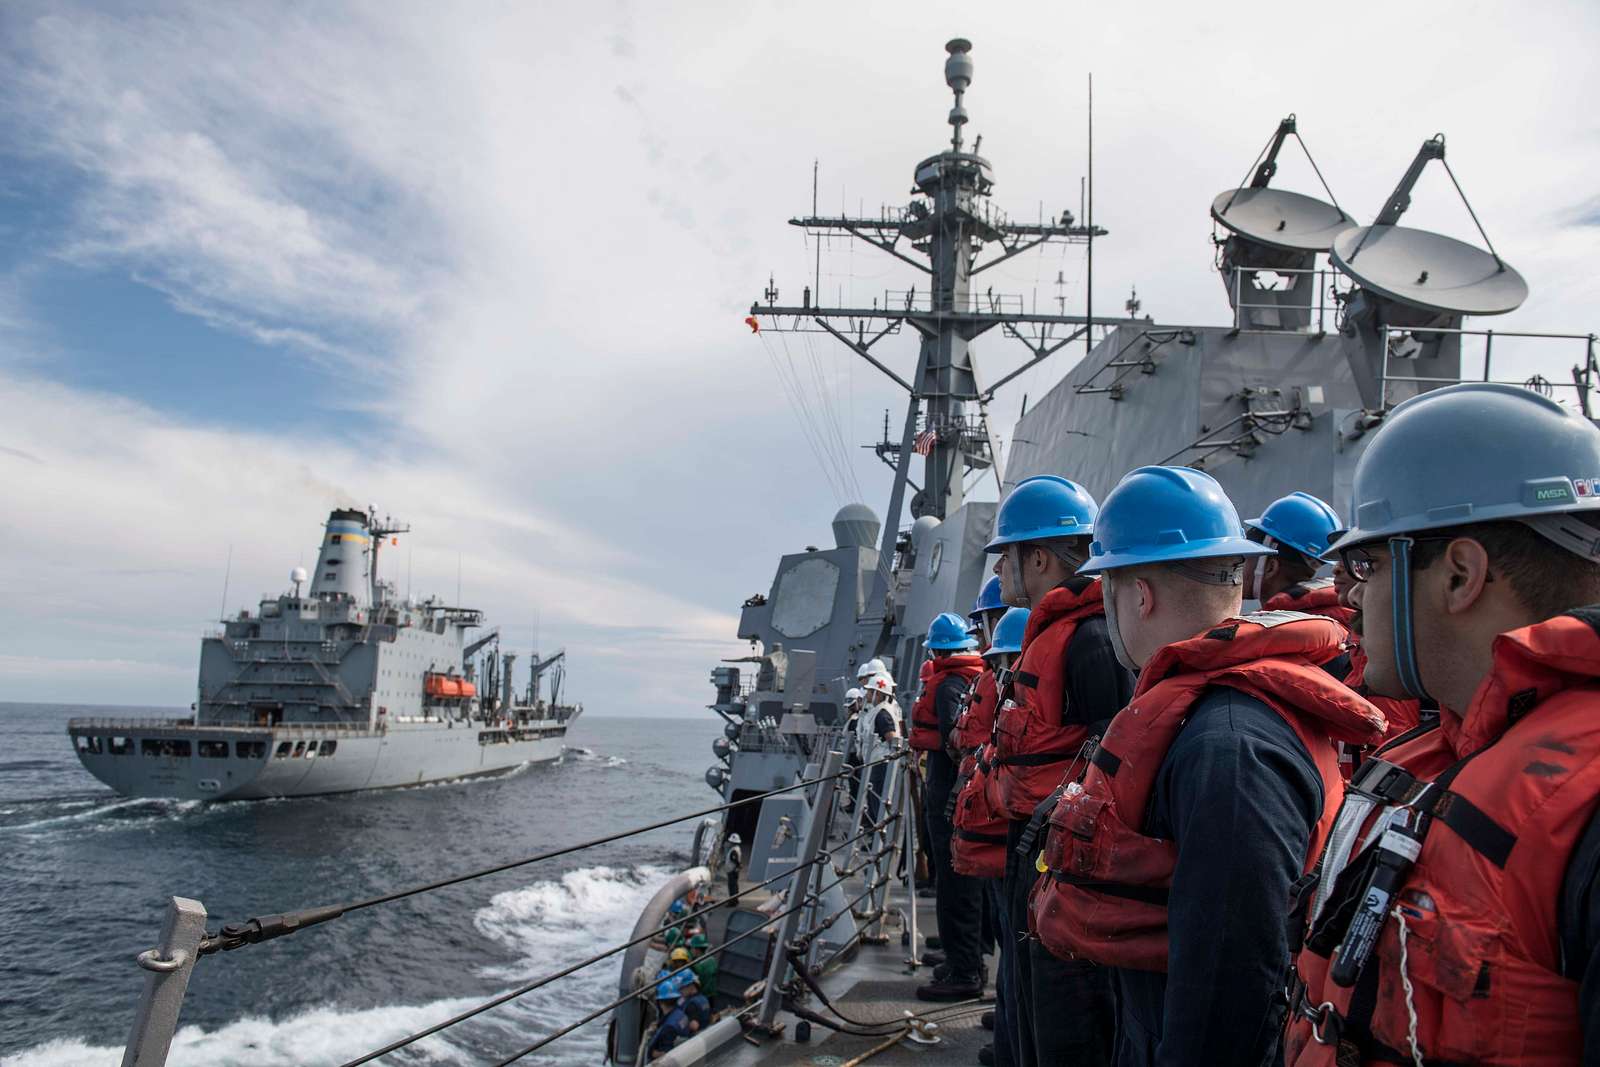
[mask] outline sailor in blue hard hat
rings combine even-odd
[[[1009,608],[994,627],[993,639],[982,655],[995,671],[1010,667],[1021,652],[1022,642],[1030,612],[1024,608]]]
[[[913,750],[924,753],[923,814],[926,822],[934,877],[936,916],[940,941],[945,955],[944,972],[915,991],[919,999],[934,1001],[965,1000],[981,995],[985,982],[981,943],[983,888],[980,880],[954,870],[951,860],[952,824],[950,810],[959,768],[952,754],[951,734],[984,665],[974,651],[977,643],[967,631],[967,620],[949,611],[931,620],[924,643],[929,655],[920,672],[920,692],[912,708],[909,744]]]
[[[1000,921],[1001,937],[1012,950],[1000,954],[1009,978],[1000,995],[1010,994],[1016,1063],[1098,1063],[1110,1056],[1111,992],[1106,971],[1085,959],[1057,959],[1028,937],[1029,901],[1039,874],[1031,860],[1043,835],[1034,815],[1067,775],[1075,755],[1125,703],[1133,687],[1130,673],[1119,668],[1101,608],[1100,583],[1078,570],[1088,553],[1099,510],[1092,494],[1082,485],[1060,476],[1042,475],[1020,481],[1000,504],[988,551],[998,556],[995,566],[1005,603],[1031,610],[1017,657],[1010,694],[996,711],[994,773],[995,796],[1009,818]]]
[[[1381,732],[1381,713],[1315,665],[1340,650],[1346,631],[1331,619],[1281,611],[1240,618],[1245,560],[1274,551],[1247,538],[1235,507],[1212,476],[1191,468],[1151,466],[1134,470],[1105,498],[1096,521],[1094,542],[1082,572],[1102,575],[1107,622],[1120,660],[1143,673],[1134,697],[1106,730],[1077,804],[1103,804],[1082,855],[1112,847],[1103,836],[1122,825],[1169,853],[1126,847],[1134,865],[1114,873],[1120,898],[1086,880],[1058,891],[1046,937],[1062,950],[1088,941],[1091,955],[1113,965],[1118,989],[1119,1031],[1147,1044],[1117,1062],[1142,1064],[1171,1063],[1268,1063],[1276,1048],[1273,1016],[1289,951],[1286,933],[1292,884],[1314,863],[1318,829],[1330,820],[1342,787],[1330,732],[1367,743]],[[1140,941],[1139,893],[1158,893],[1165,903],[1167,928],[1160,961],[1124,954]],[[1086,907],[1100,910],[1094,929],[1075,925]]]
[[[1382,915],[1374,937],[1316,939],[1300,957],[1287,1046],[1293,1063],[1321,1062],[1319,1042],[1336,1033],[1342,1059],[1480,1063],[1600,1063],[1600,604],[1600,431],[1580,412],[1526,389],[1475,382],[1422,393],[1390,409],[1357,463],[1352,484],[1352,524],[1328,552],[1357,583],[1351,595],[1362,610],[1367,685],[1382,695],[1437,700],[1437,724],[1424,723],[1359,769],[1319,867],[1316,914],[1333,917],[1353,913],[1377,890],[1359,872],[1384,866],[1392,873],[1381,890],[1400,905]],[[1390,817],[1413,831],[1412,840],[1362,836],[1362,827]],[[1369,993],[1359,1011],[1348,999],[1351,983]],[[1361,966],[1354,950],[1376,944]]]
[[[1002,601],[1010,606],[1033,607],[1045,594],[1076,573],[1084,558],[1097,511],[1095,499],[1081,486],[1062,477],[1042,475],[1020,481],[1002,503],[997,514],[995,535],[986,547],[986,551],[999,554],[994,570],[1000,580]]]
[[[1331,579],[1316,577],[1331,536],[1343,526],[1332,506],[1311,494],[1297,491],[1273,501],[1258,517],[1245,520],[1246,536],[1272,550],[1273,555],[1245,558],[1243,577],[1246,597],[1257,601],[1264,608],[1308,611],[1347,621],[1351,612],[1340,606]]]
[[[995,626],[1009,608],[1002,598],[1001,582],[998,575],[991,575],[985,582],[968,616],[971,623],[968,630],[976,639],[980,649],[986,648],[991,642]]]

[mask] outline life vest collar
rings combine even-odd
[[[1492,646],[1492,666],[1462,716],[1442,709],[1440,727],[1459,759],[1494,743],[1516,720],[1558,692],[1600,680],[1600,604],[1573,610],[1532,625],[1497,635]]]
[[[1155,653],[1142,669],[1132,703],[1167,680],[1189,673],[1213,673],[1216,685],[1230,685],[1227,668],[1248,666],[1262,660],[1290,659],[1313,667],[1339,654],[1348,633],[1342,625],[1327,617],[1291,611],[1263,611],[1224,620],[1193,637],[1167,645]],[[1386,727],[1381,711],[1321,671],[1307,675],[1297,675],[1291,687],[1303,697],[1290,701],[1288,692],[1276,693],[1277,698],[1293,704],[1298,713],[1320,721],[1330,738],[1363,745],[1377,743]]]
[[[1039,634],[1061,618],[1103,614],[1103,593],[1101,580],[1096,579],[1073,579],[1047,592],[1032,609],[1028,619],[1023,641],[1023,649]]]

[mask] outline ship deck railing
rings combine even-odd
[[[745,1041],[784,1052],[784,1017],[848,1030],[828,996],[821,994],[821,977],[866,945],[888,945],[885,924],[891,917],[890,885],[903,881],[910,905],[893,912],[905,918],[901,941],[917,953],[915,863],[898,865],[915,850],[914,777],[905,748],[863,765],[847,766],[843,751],[818,752],[792,785],[478,870],[452,874],[361,900],[278,912],[207,931],[207,909],[197,899],[171,897],[159,945],[136,957],[147,976],[123,1062],[141,1067],[165,1065],[189,980],[206,957],[291,935],[313,940],[320,925],[424,894],[489,878],[699,819],[690,867],[658,889],[627,940],[577,960],[552,962],[552,971],[346,1062],[351,1067],[379,1060],[593,965],[622,956],[617,997],[493,1060],[497,1067],[516,1062],[609,1015],[608,1062],[638,1067],[647,1061],[664,1067],[695,1062],[710,1049]],[[658,984],[690,970],[693,962],[651,976],[667,932],[735,905],[755,923],[704,951],[715,959],[741,940],[764,935],[768,942],[761,980],[753,981],[720,1017],[677,1049],[650,1060],[648,1047]],[[738,808],[795,792],[803,795],[805,817],[784,818],[778,841],[796,838],[794,856],[772,856],[762,882],[722,892],[717,870],[741,870],[723,817]],[[920,1021],[898,1018],[883,1024],[883,1038],[911,1037]],[[822,937],[847,915],[860,922],[853,934]],[[680,897],[689,903],[688,914],[671,915],[671,904]],[[830,915],[823,911],[841,896],[850,898]],[[850,793],[855,801],[847,811],[837,801]],[[189,725],[186,720],[142,720]],[[871,799],[875,823],[865,817]]]

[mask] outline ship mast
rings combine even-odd
[[[815,237],[837,233],[860,239],[927,275],[926,289],[887,293],[869,307],[823,307],[807,287],[800,307],[780,305],[775,283],[750,310],[764,329],[786,332],[826,332],[905,390],[909,398],[899,444],[886,440],[876,450],[895,471],[875,577],[852,647],[858,662],[882,651],[892,622],[889,603],[890,570],[908,485],[915,491],[909,507],[913,518],[930,515],[942,521],[962,506],[968,472],[992,469],[999,486],[999,448],[987,415],[987,404],[1000,388],[1089,331],[1092,325],[1118,326],[1126,319],[1028,313],[1021,296],[973,291],[975,275],[1045,243],[1085,243],[1108,231],[1078,223],[1069,211],[1033,224],[1014,223],[988,201],[993,183],[991,166],[979,153],[981,135],[967,152],[962,135],[969,118],[963,100],[974,76],[969,41],[957,37],[946,45],[945,79],[955,98],[947,119],[953,131],[948,149],[916,165],[914,199],[905,207],[883,208],[878,218],[812,215],[789,220]],[[970,343],[996,327],[1031,350],[1030,360],[985,388]],[[915,370],[909,381],[894,372],[870,350],[908,324],[921,338]],[[912,456],[924,456],[922,487],[910,481]],[[979,263],[987,244],[994,249]]]

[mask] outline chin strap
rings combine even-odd
[[[1409,536],[1395,536],[1388,540],[1392,561],[1392,593],[1393,641],[1396,670],[1401,685],[1411,697],[1426,701],[1431,699],[1423,686],[1417,661],[1413,620],[1412,549],[1415,541]]]
[[[1033,605],[1025,585],[1020,543],[1014,542],[1006,546],[1006,555],[1008,566],[1013,570],[1015,595],[1020,602],[1017,606],[1031,609]]]
[[[1106,572],[1101,575],[1102,585],[1102,604],[1107,625],[1108,636],[1116,659],[1126,669],[1138,676],[1143,667],[1133,660],[1124,643],[1117,618],[1115,604],[1115,594],[1110,572]]]
[[[1262,589],[1264,577],[1264,569],[1267,557],[1263,556],[1256,556],[1252,565],[1253,575],[1250,598],[1259,603],[1262,599]],[[1269,535],[1265,535],[1262,542],[1263,547],[1276,550],[1277,541]]]

